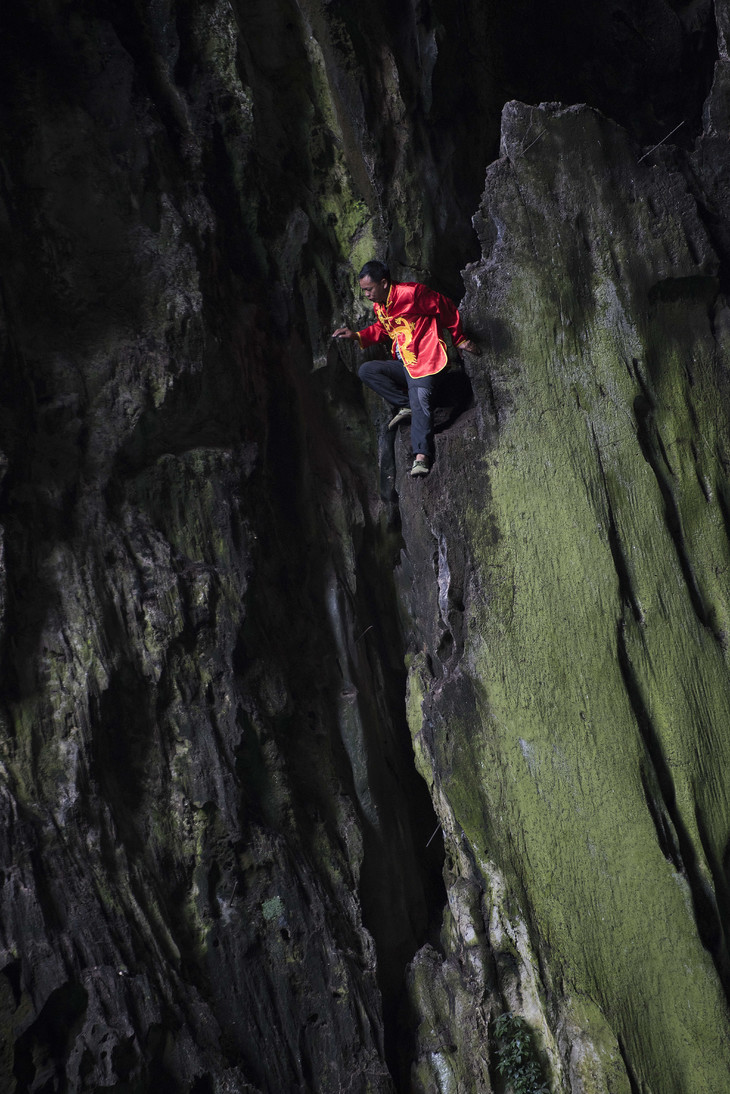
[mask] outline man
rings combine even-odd
[[[345,327],[336,329],[332,337],[356,340],[362,348],[378,343],[392,341],[392,359],[365,362],[359,369],[360,380],[390,403],[394,412],[389,429],[410,416],[412,445],[414,460],[410,473],[414,477],[428,474],[433,456],[433,401],[439,375],[449,362],[442,334],[447,329],[457,350],[479,354],[479,348],[463,334],[459,313],[452,300],[420,283],[392,283],[388,265],[374,259],[365,264],[359,274],[359,283],[364,296],[373,303],[376,319],[375,323],[358,332]]]

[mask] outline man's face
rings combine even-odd
[[[360,287],[364,295],[370,302],[384,304],[387,299],[389,288],[389,281],[384,279],[377,282],[368,276],[359,280]]]

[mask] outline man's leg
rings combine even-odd
[[[408,375],[402,364],[393,359],[385,361],[367,361],[360,366],[358,374],[363,383],[381,396],[396,409],[409,406]]]
[[[408,393],[412,412],[411,429],[412,450],[415,456],[425,458],[429,465],[433,455],[433,406],[435,402],[435,391],[439,378],[438,374],[415,379],[408,376]]]

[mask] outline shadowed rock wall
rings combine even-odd
[[[1,55],[8,94],[0,111],[2,561],[0,926],[1,1086],[9,1091],[498,1091],[490,1019],[507,1006],[529,1019],[544,1072],[556,1091],[723,1091],[726,1023],[726,491],[725,360],[726,12],[707,3],[595,9],[322,3],[45,3],[5,8]],[[351,270],[374,253],[459,298],[467,258],[466,318],[487,354],[468,363],[475,404],[438,438],[437,468],[423,485],[404,478],[407,438],[375,438],[384,411],[359,388],[355,354],[328,341],[333,326],[366,320]],[[586,99],[629,128],[582,108],[507,106],[498,150],[501,105],[511,97]],[[695,153],[638,151],[680,124],[684,147],[705,127]],[[477,225],[482,258],[469,222],[491,161]]]
[[[377,504],[356,469],[375,463],[358,389],[345,370],[335,383],[350,415],[329,420],[327,396],[337,365],[313,373],[340,272],[318,279],[314,256],[335,255],[371,215],[356,197],[330,124],[332,108],[297,11],[262,7],[255,17],[215,3],[196,8],[52,9],[10,13],[5,65],[17,93],[4,109],[3,463],[3,1080],[3,1089],[337,1089],[344,1074],[358,1088],[391,1089],[382,1016],[394,1045],[405,964],[425,938],[443,900],[440,842],[425,846],[436,824],[425,787],[413,767],[403,709],[404,671],[391,576],[393,543],[377,522]]]

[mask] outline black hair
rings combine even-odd
[[[390,283],[391,277],[390,270],[388,265],[378,260],[372,260],[365,263],[358,276],[360,281],[367,276],[375,282],[386,280]]]

